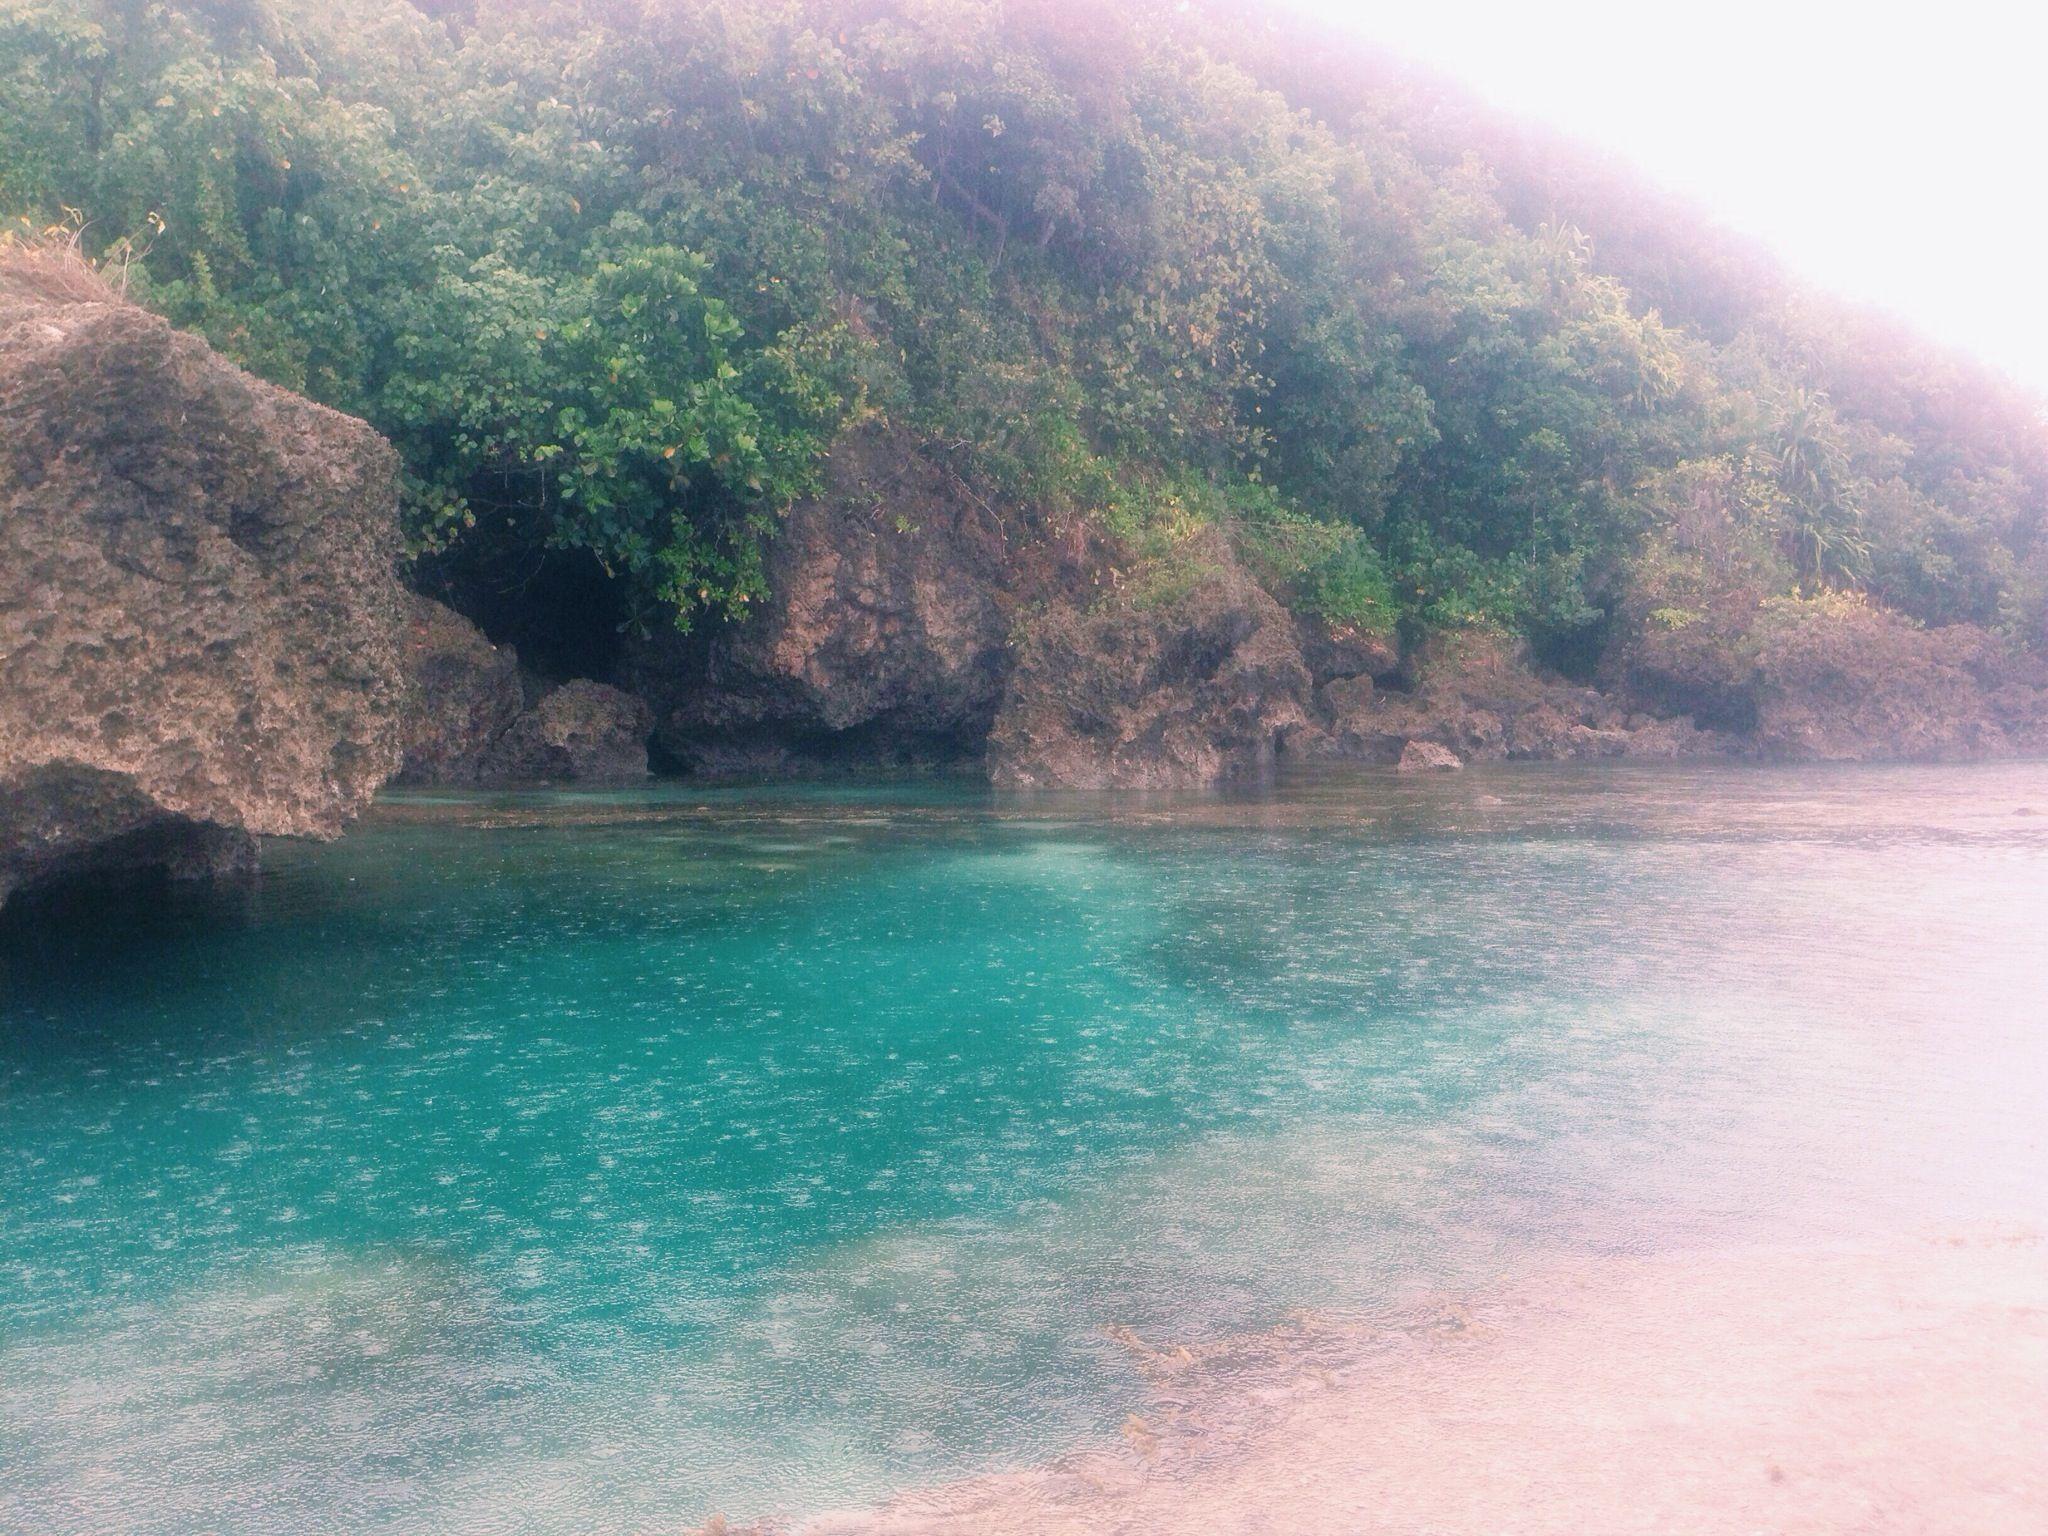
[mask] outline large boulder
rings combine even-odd
[[[0,254],[0,894],[87,867],[149,865],[189,873],[248,863],[253,833],[334,837],[397,766],[400,694],[394,454],[367,425],[244,375],[195,339],[115,296],[75,259],[16,247]]]
[[[1436,743],[1418,739],[1409,741],[1405,746],[1395,766],[1397,771],[1403,774],[1421,774],[1460,770],[1464,763],[1455,753]]]
[[[762,610],[709,638],[662,636],[640,648],[629,663],[626,681],[655,707],[659,746],[685,768],[718,771],[886,761],[955,761],[977,757],[1004,691],[1011,618],[1019,593],[1035,579],[1031,563],[1013,547],[1008,523],[941,465],[900,434],[864,429],[835,449],[823,495],[791,508],[768,556],[769,598]]]
[[[1255,776],[1271,769],[1291,734],[1314,730],[1306,707],[1312,685],[1292,619],[1237,562],[1224,539],[1212,535],[1179,552],[1168,576],[1086,608],[1071,603],[1050,608],[1026,629],[989,742],[988,763],[993,782],[1008,788],[1177,788]]]
[[[407,684],[403,765],[395,782],[411,786],[496,787],[550,783],[623,784],[647,778],[652,715],[646,702],[613,686],[585,678],[552,684],[525,674],[513,647],[492,644],[471,621],[433,599],[408,593],[403,648]]]
[[[525,711],[518,658],[510,648],[493,645],[474,624],[438,601],[408,593],[402,647],[407,683],[402,765],[396,782],[412,785],[457,785],[477,783],[493,748]]]
[[[651,709],[640,698],[611,686],[589,680],[574,680],[546,692],[531,709],[522,712],[485,752],[474,778],[485,785],[552,783],[623,784],[645,779],[649,771],[647,745],[653,724]]]

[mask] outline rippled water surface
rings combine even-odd
[[[1108,1329],[1195,1336],[1268,1327],[1299,1307],[1367,1312],[1589,1256],[1887,1235],[1937,1222],[2048,1222],[2048,765],[1889,770],[1501,769],[1418,783],[1380,775],[1309,781],[1250,798],[1002,800],[960,787],[393,799],[339,846],[275,848],[255,889],[15,914],[0,931],[0,1530],[620,1532],[687,1528],[714,1511],[791,1517],[1112,1435],[1140,1390]]]

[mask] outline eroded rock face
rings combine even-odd
[[[1006,788],[1183,788],[1260,775],[1287,756],[1395,764],[1414,740],[1438,745],[1460,760],[1681,754],[1721,749],[1716,737],[1635,714],[1599,692],[1538,675],[1521,654],[1480,636],[1435,641],[1405,658],[1388,635],[1337,629],[1286,611],[1244,567],[1220,532],[1200,534],[1160,570],[1115,567],[1099,546],[1020,532],[900,437],[865,434],[842,448],[825,497],[794,509],[771,559],[771,599],[759,615],[704,642],[663,638],[635,656],[626,680],[655,704],[657,743],[677,765],[699,773],[800,772],[853,765],[975,764]]]
[[[1674,628],[1647,626],[1620,651],[1615,668],[1621,685],[1642,705],[1725,725],[1757,756],[1790,762],[1968,758],[2048,751],[2048,673],[2040,660],[1969,624],[1924,630],[1897,614],[1851,598],[1730,603]]]
[[[403,647],[407,677],[403,766],[396,783],[452,787],[498,787],[552,783],[621,784],[647,778],[652,715],[644,701],[617,688],[587,678],[552,684],[525,676],[513,647],[493,645],[471,621],[432,599],[408,593]]]
[[[989,742],[988,767],[995,783],[1008,788],[1173,788],[1252,776],[1271,769],[1289,734],[1312,729],[1307,707],[1312,684],[1291,617],[1238,565],[1223,542],[1215,538],[1198,557],[1200,573],[1188,590],[1162,602],[1055,607],[1034,622],[1023,639]]]
[[[771,600],[762,611],[704,641],[666,635],[639,650],[625,680],[655,706],[658,744],[679,765],[702,771],[797,768],[812,764],[973,760],[978,757],[1001,698],[1008,669],[1011,616],[1022,594],[1041,587],[1049,556],[1016,547],[1004,520],[900,435],[863,431],[836,448],[825,495],[792,508],[769,556]]]
[[[2039,663],[1977,631],[1922,631],[1879,608],[1794,604],[1766,623],[1756,594],[1733,593],[1698,626],[1659,630],[1647,620],[1673,606],[1660,599],[1626,612],[1598,689],[1544,672],[1519,644],[1479,631],[1435,635],[1403,654],[1388,635],[1340,631],[1284,611],[1213,531],[1181,550],[1171,571],[1144,571],[1078,531],[1061,538],[1014,512],[998,513],[903,435],[865,432],[841,446],[824,496],[794,509],[771,557],[771,599],[754,619],[705,639],[667,638],[639,650],[623,680],[655,705],[657,743],[675,764],[696,772],[805,772],[854,766],[977,765],[1005,787],[1185,787],[1259,774],[1286,757],[1395,765],[1419,742],[1464,762],[1722,756],[1793,758],[1953,756],[2048,750],[2048,694]]]
[[[1404,661],[1400,687],[1376,687],[1363,678],[1333,681],[1318,691],[1317,701],[1324,732],[1313,749],[1325,757],[1399,765],[1419,745],[1449,753],[1457,762],[1725,755],[1737,748],[1731,740],[1696,728],[1691,721],[1631,710],[1609,694],[1547,675],[1533,667],[1519,644],[1485,630],[1434,634]]]
[[[1411,740],[1404,748],[1396,764],[1397,771],[1404,774],[1419,774],[1460,770],[1464,765],[1456,754],[1436,743],[1422,740]]]
[[[408,687],[399,783],[417,785],[457,785],[477,783],[493,748],[525,710],[517,655],[508,647],[493,646],[475,625],[440,602],[407,593],[402,648]]]
[[[1138,604],[1117,598],[1110,555],[1082,523],[1062,532],[995,509],[899,434],[861,433],[837,450],[825,496],[793,508],[770,556],[770,599],[762,612],[706,641],[664,637],[635,654],[625,680],[656,707],[656,741],[667,759],[695,773],[804,772],[851,766],[977,766],[1006,787],[1184,787],[1257,772],[1271,765],[1289,731],[1312,729],[1306,705],[1315,680],[1306,645],[1325,676],[1350,676],[1396,664],[1386,640],[1304,624],[1285,612],[1243,569],[1218,535],[1195,554],[1202,576],[1169,600]]]
[[[249,377],[167,323],[115,298],[82,269],[20,252],[0,259],[0,895],[73,870],[146,865],[193,873],[247,862],[250,833],[334,837],[397,766],[400,694],[394,454],[368,426]]]
[[[600,784],[632,783],[649,776],[647,744],[654,722],[646,702],[615,687],[588,680],[574,680],[546,692],[532,708],[521,713],[484,754],[475,779],[485,785],[560,782]]]
[[[1391,634],[1378,633],[1351,626],[1333,627],[1310,615],[1294,615],[1295,635],[1300,654],[1317,690],[1335,682],[1390,677],[1399,672],[1402,660],[1398,645]]]

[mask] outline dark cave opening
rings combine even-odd
[[[552,682],[584,677],[611,681],[624,658],[630,616],[625,585],[586,550],[560,550],[495,556],[488,552],[469,553],[423,564],[415,579],[419,589],[470,618],[494,644],[513,646],[526,670]]]

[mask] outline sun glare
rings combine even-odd
[[[1275,0],[1342,26],[1467,87],[1487,102],[1628,158],[1653,181],[1691,199],[1729,226],[1764,241],[1799,275],[1843,295],[1886,308],[2048,394],[2048,307],[2038,275],[2045,219],[2038,188],[2040,150],[2048,139],[2048,99],[2039,88],[2039,61],[2048,50],[2048,14],[2032,6],[1977,3],[1914,6],[1777,3],[1660,6],[1593,0],[1534,6],[1503,0],[1450,0],[1430,6],[1361,6],[1342,0]]]

